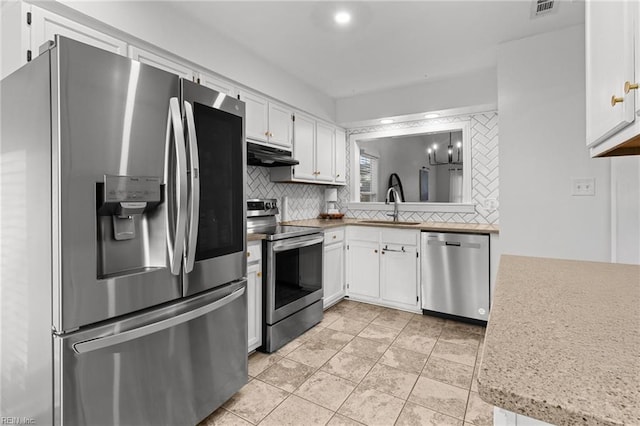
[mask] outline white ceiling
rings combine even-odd
[[[238,43],[258,56],[278,66],[331,97],[339,98],[391,88],[427,82],[496,67],[497,47],[500,43],[579,24],[584,22],[584,2],[571,0],[557,1],[558,9],[556,14],[531,19],[531,1],[370,1],[348,2],[309,1],[229,1],[172,2],[175,13],[182,13],[190,19],[211,29],[212,36],[221,35]],[[351,11],[353,17],[350,26],[339,28],[333,21],[333,12],[339,9]]]

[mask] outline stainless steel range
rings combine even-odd
[[[278,225],[276,218],[278,212],[277,199],[256,199],[247,201],[247,232],[267,234],[266,240],[262,243],[265,262],[263,278],[263,345],[260,349],[269,353],[275,351],[322,320],[322,272],[324,235],[322,228],[282,225]]]

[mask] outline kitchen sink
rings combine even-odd
[[[359,221],[359,223],[370,224],[378,224],[395,225],[393,224],[400,225],[418,225],[422,223],[422,222],[401,221],[379,220],[361,220],[363,221]]]

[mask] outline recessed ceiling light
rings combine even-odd
[[[430,113],[423,116],[427,119],[430,119],[439,117],[439,114],[435,113]]]
[[[384,119],[380,120],[380,123],[383,124],[390,124],[394,122],[394,120],[390,119]]]
[[[348,24],[351,20],[351,14],[345,11],[339,11],[334,15],[334,19],[337,24],[344,25]]]

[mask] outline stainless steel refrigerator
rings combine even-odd
[[[150,66],[57,35],[49,49],[1,82],[0,199],[1,208],[0,363],[0,415],[45,424],[195,424],[217,408],[247,382],[246,236],[244,103]]]

